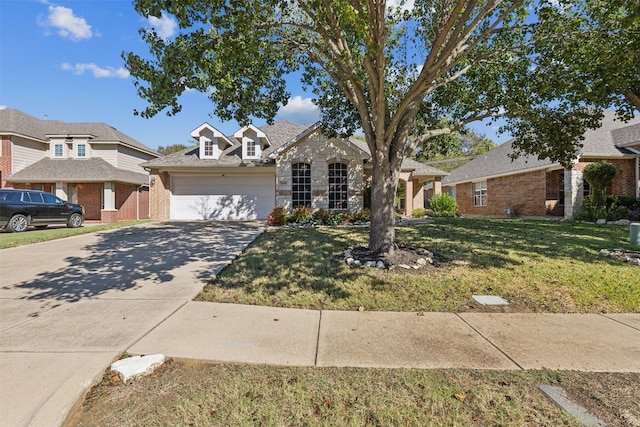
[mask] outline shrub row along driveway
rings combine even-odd
[[[0,286],[0,409],[3,424],[15,426],[26,425],[31,421],[38,425],[52,425],[61,421],[91,380],[100,377],[103,371],[119,354],[194,297],[208,280],[231,260],[260,233],[262,223],[200,223],[148,224],[2,250],[0,256],[2,275]]]

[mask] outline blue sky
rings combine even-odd
[[[224,122],[211,116],[212,106],[206,95],[196,92],[187,92],[179,99],[183,109],[178,115],[169,118],[162,112],[151,120],[132,115],[134,109],[142,110],[147,104],[137,96],[133,81],[126,70],[121,54],[124,50],[143,55],[148,51],[139,34],[138,29],[153,26],[159,33],[169,37],[177,30],[170,17],[146,19],[136,13],[130,0],[86,0],[64,1],[40,0],[0,0],[0,107],[15,108],[40,119],[59,120],[70,122],[105,122],[150,147],[193,142],[188,133],[206,121],[228,135],[240,128],[236,122]],[[293,77],[288,88],[292,96],[291,102],[280,110],[276,119],[285,119],[299,124],[315,122],[319,116],[307,93],[303,92],[298,81]],[[508,135],[496,135],[492,127],[478,124],[473,128],[500,143],[508,139]],[[265,121],[256,120],[254,124],[260,127]]]

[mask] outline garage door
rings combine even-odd
[[[224,220],[243,220],[266,219],[275,206],[275,176],[262,175],[249,177],[245,176],[172,176],[171,218],[177,220],[205,220],[209,219]]]

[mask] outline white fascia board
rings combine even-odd
[[[499,178],[507,176],[513,176],[542,170],[547,171],[557,170],[560,169],[565,169],[558,163],[554,163],[552,164],[540,167],[509,172],[498,174],[490,175],[468,179],[460,180],[452,182],[443,183],[444,186],[449,186],[461,184],[466,183],[472,183],[476,182],[485,181],[491,179]]]
[[[201,134],[203,130],[209,130],[212,134],[214,138],[222,139],[227,142],[228,146],[232,146],[233,144],[224,134],[217,129],[206,122],[201,125],[192,131],[190,134],[193,138],[199,141]]]
[[[260,144],[263,150],[272,145],[267,135],[262,131],[250,123],[249,125],[245,126],[234,133],[234,138],[242,139],[247,130],[251,130],[256,133],[257,138],[265,142]]]

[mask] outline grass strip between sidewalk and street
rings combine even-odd
[[[612,426],[625,426],[625,418],[632,421],[635,414],[640,414],[640,403],[636,400],[640,382],[640,374],[536,371],[417,370],[403,369],[321,368],[256,366],[252,365],[210,364],[170,361],[153,375],[132,380],[126,385],[112,381],[112,375],[105,375],[104,379],[92,392],[67,427],[94,426],[155,426],[178,425],[203,426],[528,426],[582,426],[579,422],[558,408],[538,390],[538,384],[560,385],[567,393],[569,398]]]

